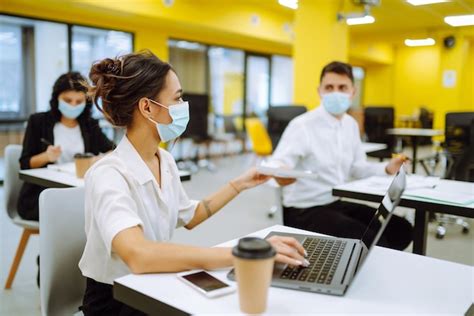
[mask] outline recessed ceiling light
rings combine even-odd
[[[448,2],[451,0],[407,0],[407,2],[415,6],[426,5],[440,3]]]
[[[435,45],[436,41],[432,38],[426,38],[424,39],[405,39],[405,45],[410,47],[425,46],[430,46]]]
[[[347,18],[345,22],[349,25],[357,25],[366,24],[370,24],[375,22],[375,18],[373,16],[367,15],[366,16],[360,17]]]
[[[283,6],[293,9],[297,9],[298,7],[298,0],[278,0],[278,3]]]
[[[455,27],[462,26],[469,26],[474,25],[474,15],[462,15],[458,16],[448,16],[444,18],[444,21],[448,24]]]

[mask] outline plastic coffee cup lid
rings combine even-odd
[[[273,257],[276,255],[276,252],[269,242],[263,239],[255,237],[246,237],[239,240],[238,245],[233,248],[232,253],[236,257],[246,259],[265,259]]]
[[[74,158],[91,158],[95,156],[92,153],[88,152],[84,153],[76,153],[74,156]]]

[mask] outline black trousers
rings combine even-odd
[[[375,209],[363,204],[352,203],[344,201],[337,201],[330,204],[303,209],[288,207],[284,207],[284,212],[283,217],[284,225],[315,232],[345,238],[361,239],[375,213]],[[394,249],[401,250],[405,249],[413,239],[413,227],[406,219],[393,215],[377,245]],[[372,227],[367,232],[367,236],[369,240],[373,240],[381,224],[378,222],[370,225]]]
[[[83,301],[82,310],[85,316],[142,316],[146,314],[131,307],[118,301],[113,298],[112,285],[98,282],[90,278],[87,278],[86,283],[86,289]]]

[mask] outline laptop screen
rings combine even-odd
[[[361,239],[365,246],[369,249],[378,242],[394,210],[399,203],[404,190],[406,186],[406,175],[404,171],[404,166],[402,166],[397,174],[392,181],[386,193],[383,198],[381,203],[368,226]]]

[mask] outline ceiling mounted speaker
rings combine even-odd
[[[448,36],[443,39],[444,46],[447,48],[452,48],[456,45],[455,44],[456,41],[454,36]]]

